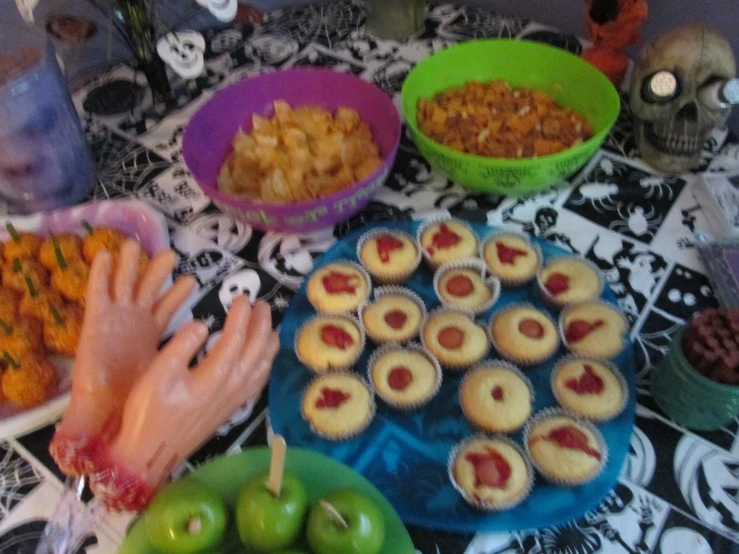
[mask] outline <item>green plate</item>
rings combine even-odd
[[[406,529],[392,506],[372,484],[349,467],[322,454],[301,448],[287,448],[286,471],[295,475],[305,486],[311,506],[323,496],[337,489],[350,488],[365,495],[373,500],[383,513],[386,527],[385,545],[380,554],[415,554],[415,549]],[[244,485],[255,475],[269,469],[270,448],[249,448],[240,454],[222,456],[195,470],[185,478],[199,481],[221,496],[233,512],[238,495]],[[141,519],[133,525],[118,554],[160,554],[149,542]]]
[[[405,120],[421,153],[437,171],[459,184],[488,193],[510,195],[528,194],[557,183],[574,173],[595,153],[616,121],[620,110],[620,100],[617,90],[602,73],[587,62],[563,50],[533,42],[518,40],[491,39],[466,42],[440,51],[416,65],[406,78],[402,88],[402,107]],[[488,81],[502,78],[514,86],[521,86],[548,92],[562,105],[573,109],[583,114],[593,127],[593,138],[560,153],[536,158],[506,159],[484,157],[458,152],[432,140],[422,133],[417,123],[417,106],[420,98],[431,98],[437,93],[470,81]]]

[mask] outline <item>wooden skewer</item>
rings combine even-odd
[[[269,474],[267,488],[275,497],[279,498],[281,493],[282,481],[284,473],[284,469],[286,453],[286,443],[284,438],[280,435],[276,435],[273,440]]]

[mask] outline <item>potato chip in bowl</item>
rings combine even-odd
[[[223,212],[262,230],[288,232],[305,232],[334,225],[351,217],[364,208],[384,183],[395,159],[401,135],[400,117],[390,97],[380,88],[353,75],[331,70],[310,68],[279,71],[240,81],[215,93],[193,116],[183,133],[183,156],[188,168],[203,191]]]
[[[329,196],[369,177],[381,167],[382,161],[368,125],[360,117],[355,109],[340,106],[334,114],[324,108],[306,105],[293,109],[285,100],[276,100],[274,104],[274,116],[269,119],[256,114],[252,115],[252,129],[250,133],[239,130],[233,142],[233,151],[220,169],[218,183],[220,190],[228,194],[273,203],[286,203],[313,200]]]

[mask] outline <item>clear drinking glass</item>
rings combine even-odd
[[[84,199],[95,184],[96,170],[92,156],[52,46],[42,32],[30,29],[14,40],[0,36],[0,195],[14,212],[23,213],[52,209],[77,203]]]
[[[426,13],[426,0],[366,0],[366,31],[382,39],[402,40],[410,38],[420,33],[424,28]]]

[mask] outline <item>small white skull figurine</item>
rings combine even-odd
[[[182,32],[170,33],[160,39],[157,44],[157,51],[161,59],[172,67],[177,74],[186,79],[192,79],[197,77],[204,71],[204,63],[205,39],[200,33],[193,31],[186,31]]]
[[[198,4],[206,8],[219,20],[223,22],[231,22],[235,17],[237,12],[238,6],[237,0],[197,0]]]
[[[680,173],[691,169],[699,160],[704,142],[712,128],[725,122],[729,114],[729,109],[718,109],[701,101],[701,92],[718,81],[735,77],[736,71],[735,57],[728,42],[723,36],[700,24],[691,24],[674,29],[656,38],[643,48],[636,63],[631,83],[630,104],[635,120],[636,141],[643,159],[654,168],[664,173]]]
[[[257,300],[261,286],[259,275],[253,269],[247,269],[238,272],[228,277],[223,281],[219,291],[219,299],[225,311],[229,310],[234,300],[242,294],[248,295],[252,304]]]

